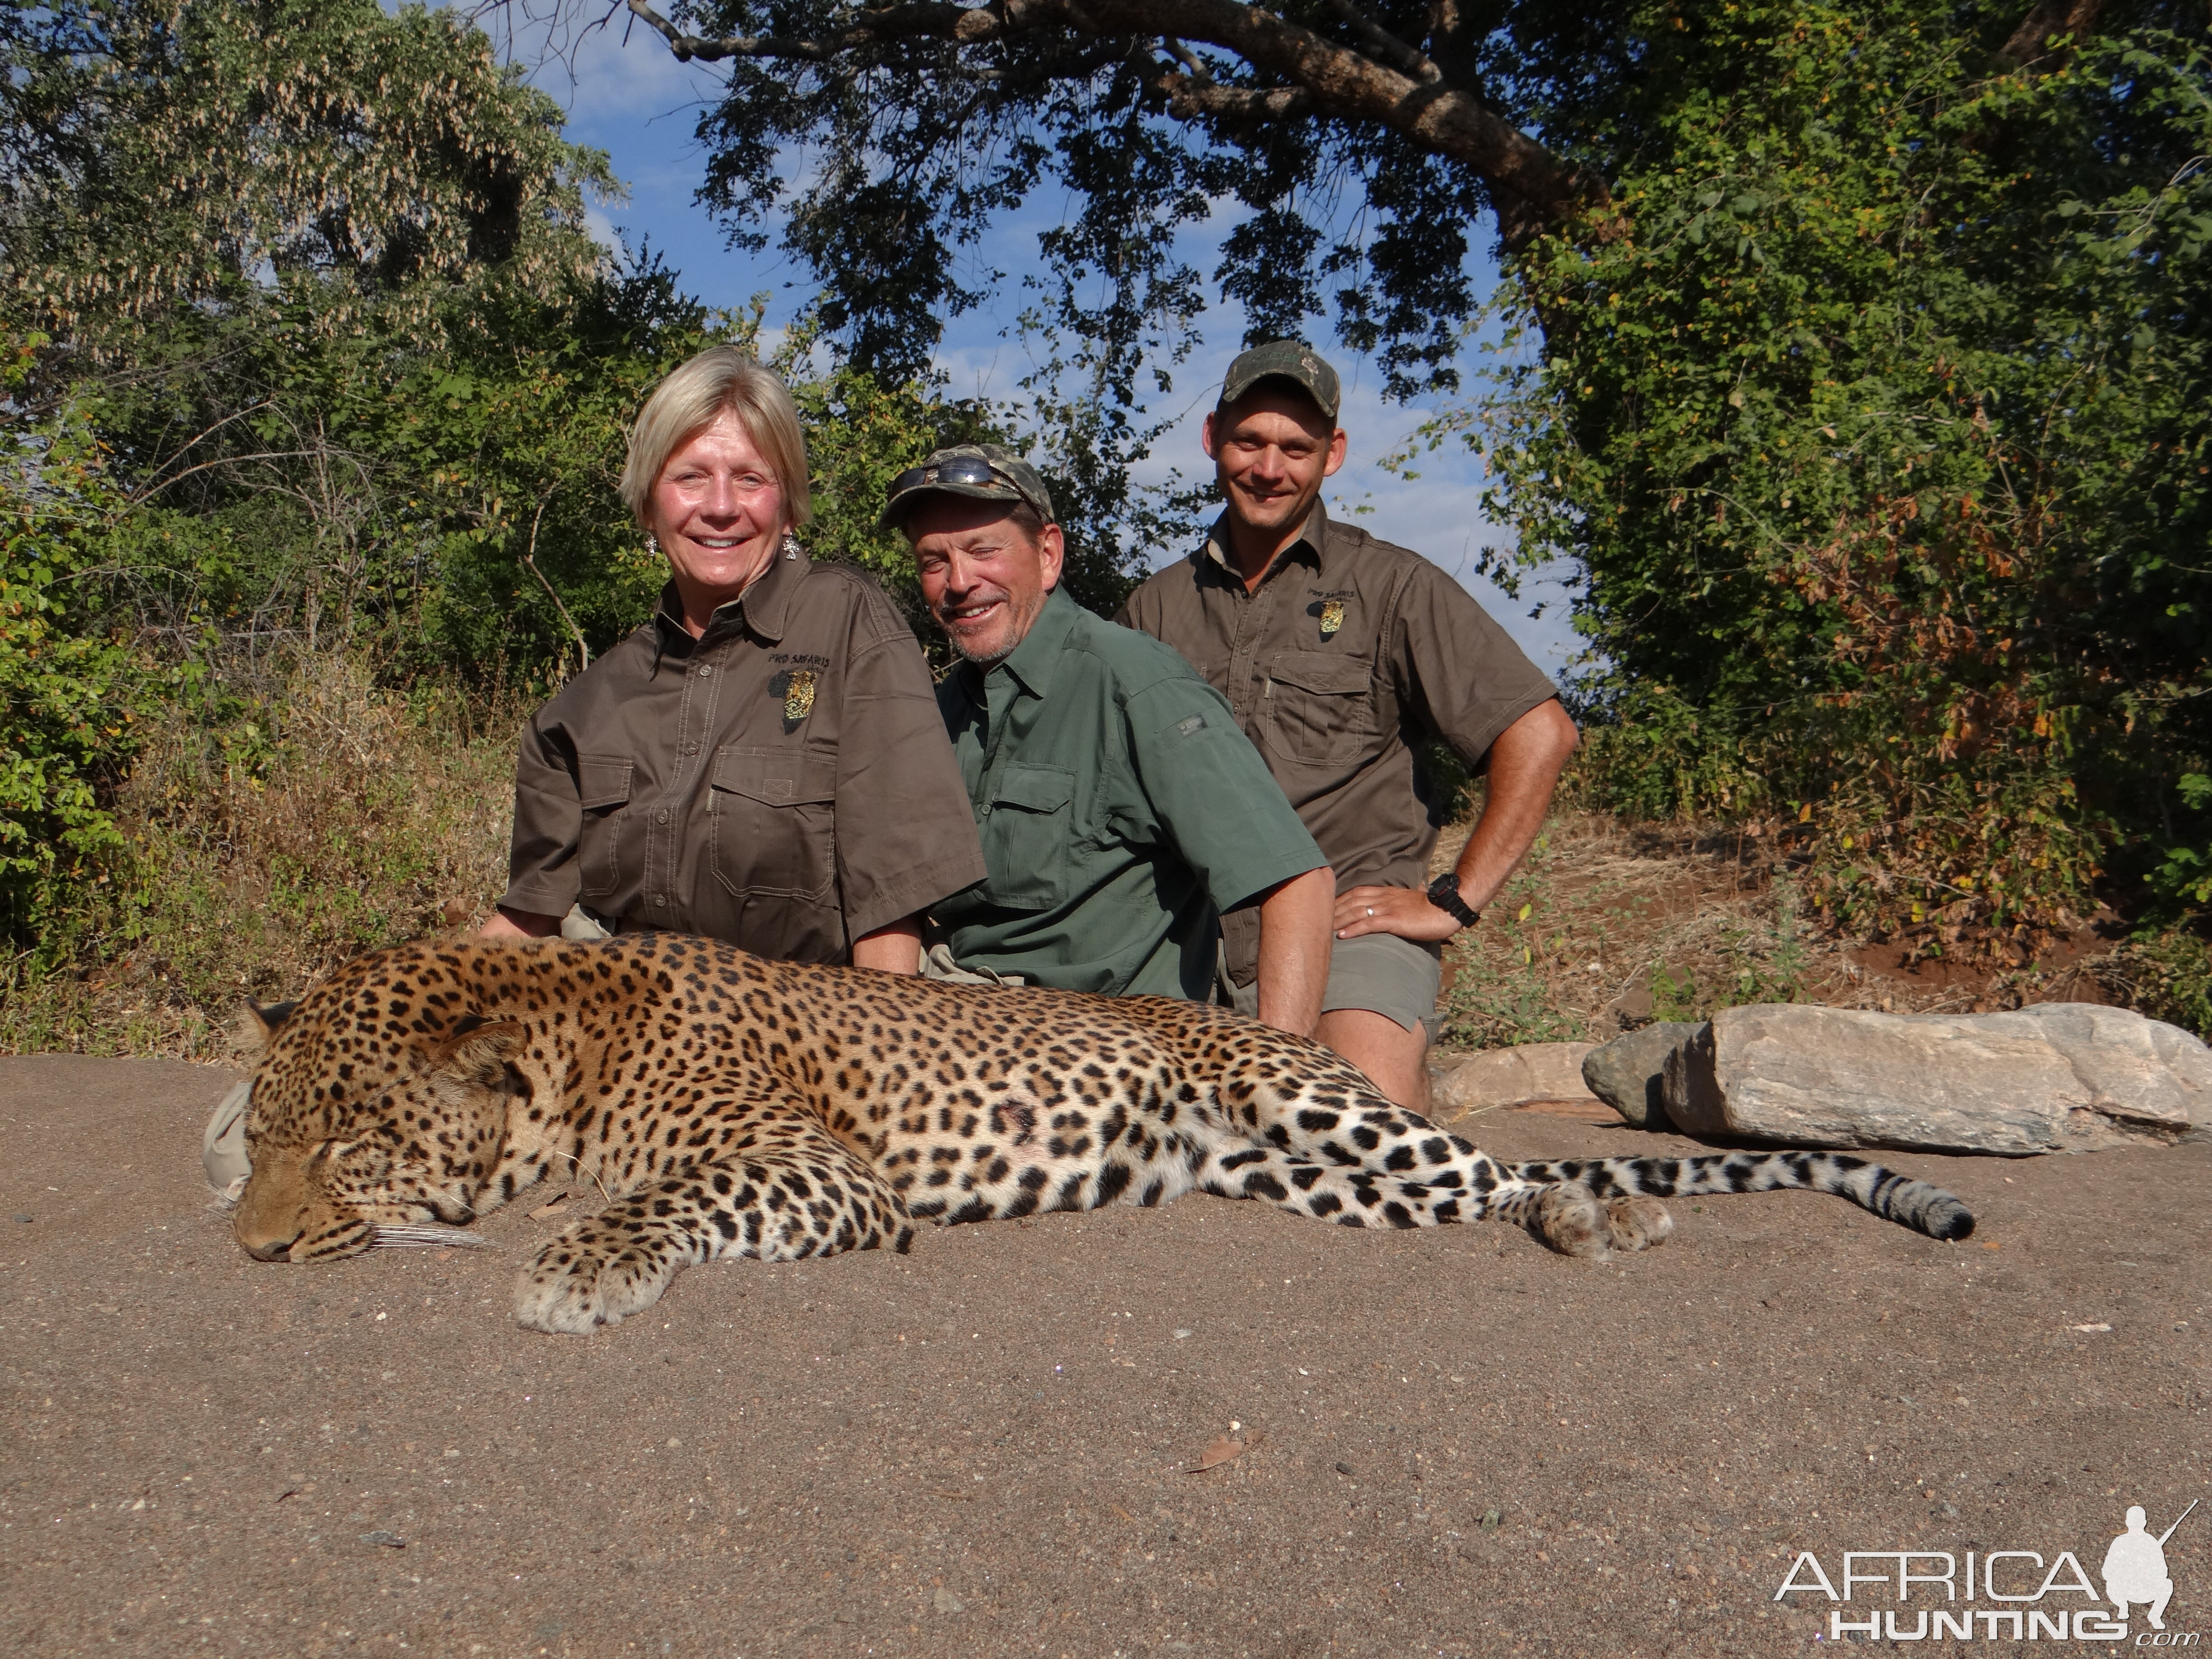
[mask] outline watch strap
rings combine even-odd
[[[1455,874],[1448,872],[1433,881],[1426,890],[1426,896],[1431,904],[1453,917],[1462,927],[1474,927],[1480,920],[1480,913],[1467,905],[1460,892]]]

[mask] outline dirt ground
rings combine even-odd
[[[1899,1155],[1894,1165],[1961,1194],[1982,1221],[1972,1242],[1937,1245],[1830,1199],[1790,1193],[1679,1204],[1673,1243],[1607,1266],[1565,1261],[1504,1226],[1361,1234],[1215,1199],[927,1233],[911,1254],[691,1270],[653,1313],[587,1340],[525,1334],[507,1312],[518,1259],[565,1218],[495,1218],[495,1250],[377,1254],[326,1267],[256,1265],[232,1243],[198,1175],[198,1129],[231,1074],[178,1061],[38,1057],[0,1060],[0,1651],[22,1655],[1483,1655],[1720,1656],[1816,1651],[1832,1605],[1818,1592],[1774,1597],[1801,1550],[1839,1581],[1844,1551],[2073,1552],[2094,1575],[2131,1503],[2162,1529],[2193,1497],[2209,1498],[2206,1188],[2212,1146],[2016,1163]],[[1687,1143],[1539,1114],[1499,1111],[1468,1127],[1506,1157],[1687,1148]],[[2169,1543],[2169,1632],[2212,1630],[2211,1502]],[[1249,1449],[1205,1474],[1185,1470],[1234,1425]],[[1846,1615],[1898,1606],[1862,1585]]]

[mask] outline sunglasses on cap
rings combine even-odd
[[[1042,504],[1034,500],[1027,489],[986,459],[979,456],[957,456],[936,465],[914,467],[896,477],[886,494],[892,501],[915,489],[943,485],[988,486],[992,484],[1012,490],[1024,501],[1042,514],[1047,513]]]

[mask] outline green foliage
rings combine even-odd
[[[143,327],[164,322],[178,303],[322,278],[319,320],[328,330],[394,305],[426,324],[448,285],[554,296],[592,273],[599,257],[581,229],[585,192],[614,190],[604,155],[562,142],[559,107],[495,62],[488,39],[458,12],[409,5],[389,14],[374,0],[189,0],[183,4],[0,2],[0,106],[19,136],[6,160],[0,276],[30,321],[86,349],[127,350]]]
[[[1592,732],[1589,797],[1638,814],[1765,818],[1805,866],[1807,897],[1831,923],[1904,933],[1935,952],[1973,942],[1996,951],[2083,912],[2106,868],[2195,893],[2205,801],[2175,781],[2210,769],[2202,550],[2212,529],[2212,364],[2205,357],[2212,300],[2212,75],[2198,30],[2094,41],[2057,72],[2008,70],[1993,56],[2016,17],[1893,0],[1850,6],[1775,1],[1639,11],[1644,72],[1592,127],[1589,150],[1612,167],[1622,232],[1607,242],[1539,242],[1499,301],[1513,325],[1494,398],[1463,422],[1487,454],[1493,511],[1517,524],[1521,563],[1571,556],[1586,573],[1577,615],[1593,651],[1578,696]]]
[[[125,844],[109,808],[112,791],[137,747],[141,723],[173,684],[133,641],[88,628],[82,594],[103,558],[102,534],[119,504],[94,441],[71,411],[40,427],[13,432],[14,447],[0,458],[0,935],[41,945],[33,929],[64,895],[84,883],[106,880]],[[14,353],[18,366],[32,342]]]

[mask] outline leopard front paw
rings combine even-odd
[[[649,1245],[609,1232],[594,1221],[575,1224],[542,1248],[523,1273],[517,1294],[516,1318],[523,1328],[557,1334],[588,1334],[648,1308],[660,1298],[676,1267]]]

